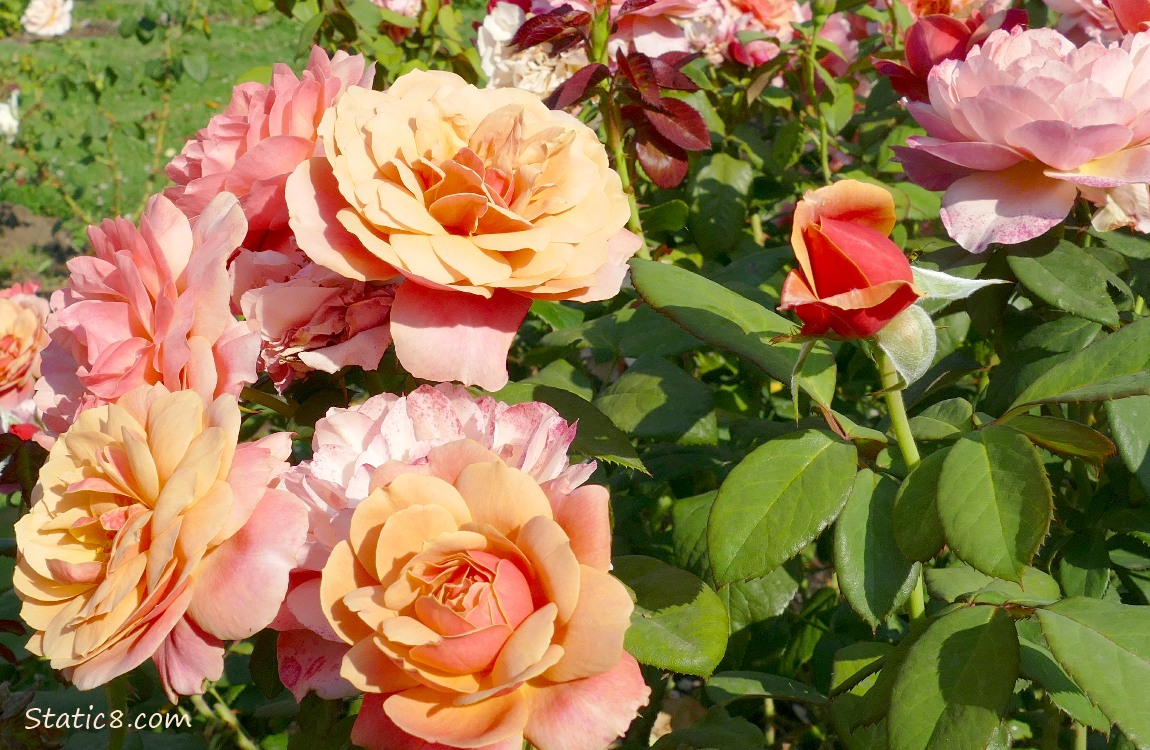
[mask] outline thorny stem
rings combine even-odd
[[[294,416],[298,405],[289,402],[249,386],[245,386],[242,390],[240,395],[241,399],[247,400],[261,405],[289,419]]]
[[[876,348],[881,381],[893,431],[908,470],[912,470],[920,461],[920,456],[911,431],[900,384],[899,375],[890,357],[880,348]],[[925,597],[922,576],[920,572],[908,603],[908,610],[912,624],[920,622],[925,618]]]

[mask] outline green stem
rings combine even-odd
[[[127,675],[120,675],[105,685],[105,694],[110,711],[120,711],[122,719],[118,727],[109,728],[110,735],[109,739],[108,750],[122,750],[126,739],[128,722],[127,717],[128,681]]]
[[[262,405],[283,416],[289,419],[294,416],[298,406],[254,388],[246,385],[242,390],[240,395],[241,399],[253,402]]]
[[[212,723],[217,724],[221,723],[228,727],[234,736],[234,745],[242,750],[260,750],[259,746],[249,738],[234,713],[212,689],[212,694],[216,701],[213,707],[208,704],[201,695],[190,695],[191,702],[198,712]]]
[[[910,427],[900,385],[900,378],[892,360],[881,349],[877,349],[877,359],[884,396],[887,405],[893,431],[908,470],[913,469],[920,461],[920,455],[914,440]]]
[[[1088,730],[1084,725],[1076,721],[1073,724],[1073,728],[1075,739],[1075,750],[1087,750]]]
[[[919,452],[911,431],[901,388],[899,375],[893,361],[882,349],[876,347],[881,383],[891,422],[892,429],[908,470],[913,470],[921,460]],[[908,611],[912,625],[923,622],[925,618],[925,597],[923,579],[920,571],[908,602]]]
[[[819,136],[818,145],[821,171],[824,183],[829,184],[831,180],[831,173],[829,165],[829,134],[825,120],[819,107],[819,100],[815,84],[817,60],[817,38],[822,26],[822,19],[817,14],[812,23],[810,37],[806,52],[804,68],[806,91],[810,104],[813,116],[817,119],[819,128]]]
[[[600,95],[600,109],[603,120],[607,146],[615,169],[619,176],[622,188],[628,200],[630,211],[627,228],[645,242],[639,215],[639,208],[635,194],[623,141],[623,126],[618,104],[609,90],[604,90]]]
[[[1044,702],[1044,717],[1041,741],[1040,750],[1058,750],[1062,724],[1062,719],[1060,713],[1048,697]]]

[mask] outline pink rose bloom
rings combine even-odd
[[[1124,33],[1117,20],[1113,11],[1103,0],[1044,0],[1045,4],[1052,10],[1060,14],[1056,29],[1073,42],[1080,45],[1089,40],[1105,43],[1120,40]]]
[[[255,381],[259,338],[230,314],[230,283],[225,263],[245,236],[247,225],[237,199],[226,192],[213,200],[193,223],[169,199],[158,195],[149,200],[138,229],[126,219],[109,220],[87,231],[95,255],[69,259],[69,287],[54,293],[46,326],[52,341],[43,354],[42,377],[35,389],[36,404],[43,410],[46,429],[61,434],[82,410],[114,401],[141,384],[163,383],[171,390],[194,390],[207,401],[221,394],[238,395],[244,384]]]
[[[248,235],[243,247],[249,250],[279,247],[289,232],[287,211],[283,196],[285,180],[296,167],[316,151],[316,129],[325,111],[351,86],[371,87],[375,67],[367,64],[363,57],[339,51],[330,59],[320,47],[314,47],[302,76],[298,78],[286,64],[275,65],[270,86],[251,81],[235,87],[228,109],[212,118],[170,163],[165,172],[175,184],[163,194],[191,219],[199,215],[216,195],[227,190],[238,197],[248,222]]]
[[[391,340],[388,322],[395,286],[378,282],[352,281],[313,263],[309,263],[284,281],[270,281],[243,294],[240,305],[244,317],[264,342],[260,353],[260,365],[272,378],[281,393],[298,377],[314,370],[334,373],[346,366],[357,365],[368,371],[376,369]],[[270,252],[249,255],[278,255]]]
[[[1127,32],[1131,33],[1150,29],[1150,0],[1108,0],[1107,4],[1112,10],[1120,27]]]
[[[410,18],[417,17],[422,8],[423,0],[371,0],[374,4],[380,7]]]
[[[911,102],[906,106],[928,135],[908,138],[908,146],[896,149],[910,179],[929,189],[945,190],[941,217],[950,236],[968,251],[981,252],[991,243],[1016,244],[1041,235],[1065,219],[1080,193],[1095,204],[1139,209],[1129,194],[1150,183],[1150,34],[1131,35],[1108,47],[1091,41],[1079,48],[1053,29],[995,31],[963,61],[946,59],[932,70],[928,79],[929,103]],[[1131,214],[1125,220],[1133,226],[1150,218]]]
[[[496,453],[505,464],[525,472],[539,482],[554,504],[565,507],[571,523],[597,523],[606,518],[607,492],[599,486],[580,487],[595,469],[594,463],[570,465],[566,453],[576,431],[546,404],[530,403],[508,406],[489,397],[474,398],[462,387],[442,384],[421,387],[404,397],[381,393],[350,409],[333,408],[315,426],[312,458],[285,472],[282,485],[305,502],[310,512],[310,532],[281,614],[272,626],[282,631],[278,640],[280,678],[299,700],[311,689],[326,699],[351,695],[355,689],[341,677],[339,664],[348,647],[328,625],[318,606],[319,574],[336,544],[348,536],[352,512],[374,489],[402,473],[428,473],[428,457],[434,448],[467,438]],[[609,560],[610,546],[585,550],[587,555],[601,561]]]
[[[652,4],[628,14],[618,20],[618,25],[610,40],[621,48],[632,47],[637,51],[653,57],[657,57],[668,52],[687,52],[694,51],[688,38],[685,26],[699,19],[713,17],[719,21],[717,3],[710,0],[655,0]],[[534,0],[530,11],[536,14],[546,13],[568,4],[576,10],[594,13],[595,0]],[[611,9],[613,18],[624,4],[625,0],[611,0]]]
[[[306,532],[306,512],[296,497],[272,487],[286,466],[291,444],[288,433],[276,433],[254,442],[237,444],[241,415],[237,399],[225,394],[206,404],[194,391],[169,392],[163,385],[138,387],[115,402],[86,410],[54,444],[33,491],[31,510],[14,525],[19,556],[12,584],[22,602],[21,616],[34,632],[26,648],[46,658],[81,690],[93,689],[152,658],[169,699],[203,692],[203,680],[218,680],[223,672],[224,641],[248,638],[272,621],[286,592],[288,576]]]
[[[945,15],[956,19],[963,20],[973,17],[976,12],[981,12],[985,17],[1006,10],[1012,5],[1011,0],[901,0],[908,9],[913,17],[917,19],[932,15]]]

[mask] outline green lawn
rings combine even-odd
[[[120,214],[137,214],[146,197],[167,185],[162,169],[193,133],[228,103],[233,85],[251,74],[267,77],[265,67],[276,61],[287,61],[299,70],[298,25],[275,13],[256,18],[244,0],[181,3],[194,20],[165,34],[162,24],[145,43],[134,34],[125,38],[117,31],[121,21],[141,18],[145,6],[139,2],[103,0],[78,5],[72,36],[54,40],[0,39],[0,85],[14,83],[22,87],[21,132],[13,147],[0,142],[0,201],[22,204],[42,215],[58,217],[78,237],[87,223]]]

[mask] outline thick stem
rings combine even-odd
[[[1040,750],[1058,750],[1062,724],[1061,714],[1048,697],[1044,702],[1044,717]]]
[[[118,726],[110,727],[108,750],[122,750],[126,739],[128,722],[127,713],[127,706],[128,688],[127,675],[120,675],[105,685],[106,698],[110,711],[119,711],[122,721],[118,722]]]
[[[1087,750],[1088,730],[1084,725],[1076,721],[1073,724],[1073,728],[1075,740],[1075,750]]]

